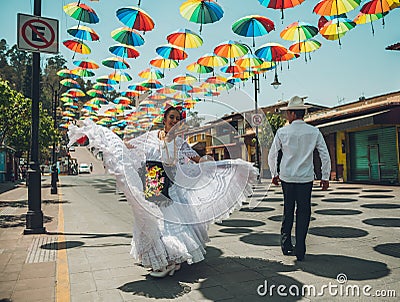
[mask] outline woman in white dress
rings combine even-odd
[[[181,120],[181,114],[175,107],[169,107],[164,114],[164,129],[150,131],[125,143],[109,129],[97,125],[89,120],[85,120],[83,127],[70,126],[69,131],[70,145],[84,135],[88,136],[90,145],[103,152],[104,164],[107,170],[115,175],[119,189],[123,191],[133,210],[133,233],[131,255],[145,267],[152,268],[151,277],[163,277],[174,274],[183,262],[190,264],[202,261],[206,252],[205,243],[209,241],[207,230],[208,224],[227,218],[232,211],[239,208],[246,197],[251,194],[251,185],[257,179],[257,170],[249,163],[242,160],[204,161],[187,143],[184,139],[173,133]]]

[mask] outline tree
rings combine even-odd
[[[260,145],[263,147],[269,147],[273,140],[275,134],[277,130],[281,127],[285,125],[286,121],[281,115],[273,113],[268,112],[264,115],[267,117],[263,121],[261,127],[260,125],[261,132],[260,130],[259,137]]]
[[[0,116],[0,145],[6,144],[14,148],[17,152],[22,153],[28,151],[30,146],[31,120],[31,99],[26,98],[22,94],[11,88],[7,82],[0,79],[0,110],[2,113]],[[48,148],[55,137],[55,133],[52,119],[40,105],[39,143],[41,156],[42,161],[48,157]]]
[[[185,121],[188,126],[193,127],[198,127],[200,126],[202,121],[206,119],[203,117],[199,117],[197,111],[188,111],[187,110],[188,114],[186,121]]]

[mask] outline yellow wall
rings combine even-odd
[[[347,145],[346,136],[345,132],[339,130],[336,134],[336,154],[337,162],[338,166],[339,164],[343,165],[343,181],[346,182],[347,180],[347,166],[346,153],[342,153],[342,144],[344,141],[344,147],[345,151],[348,150]]]

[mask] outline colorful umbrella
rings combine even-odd
[[[227,64],[228,63],[228,59],[225,58],[217,55],[214,53],[209,53],[204,55],[197,60],[197,63],[204,66],[212,67],[223,66]]]
[[[139,84],[142,86],[150,89],[158,89],[163,87],[163,86],[160,81],[155,80],[151,79],[146,81],[145,81]]]
[[[291,51],[295,53],[310,53],[315,51],[321,47],[321,43],[316,40],[312,39],[308,39],[310,40],[301,41],[290,46],[289,49]],[[307,62],[307,56],[305,56],[306,60]],[[310,55],[309,58],[311,59]]]
[[[201,37],[192,31],[188,29],[180,29],[168,35],[167,38],[168,43],[174,45],[181,47],[185,50],[187,48],[196,48],[200,47],[203,43],[203,41]]]
[[[114,85],[119,83],[120,82],[113,79],[110,79],[108,75],[102,75],[104,76],[99,76],[101,77],[96,78],[96,82],[101,83],[107,84]]]
[[[98,90],[104,92],[109,92],[114,90],[116,89],[109,84],[101,83],[97,83],[93,85],[93,89]]]
[[[188,57],[187,53],[183,50],[183,48],[169,44],[168,44],[157,47],[156,50],[157,54],[166,59],[177,60],[177,61],[186,59]]]
[[[81,3],[80,2],[76,2],[70,3],[68,4],[63,7],[64,12],[73,18],[79,21],[87,23],[98,23],[99,19],[95,11],[90,7],[85,4]]]
[[[142,92],[147,91],[150,89],[146,87],[145,87],[140,84],[133,84],[129,86],[128,85],[128,89],[133,90],[138,92]]]
[[[324,16],[332,16],[336,15],[336,16],[353,10],[359,6],[361,1],[362,0],[323,0],[316,4],[316,5],[313,10],[313,12],[319,15]]]
[[[138,73],[139,76],[146,79],[160,79],[164,77],[164,75],[160,70],[153,68],[147,68]]]
[[[285,40],[296,41],[306,40],[311,38],[317,35],[318,33],[318,28],[310,24],[303,22],[295,22],[288,25],[285,29],[284,28],[280,34],[281,38]]]
[[[111,36],[115,41],[132,46],[140,46],[144,44],[144,39],[140,34],[139,32],[134,29],[133,29],[126,27],[122,27],[116,29],[111,32]]]
[[[281,19],[285,18],[284,17],[284,14],[283,10],[288,8],[292,8],[300,4],[306,0],[258,0],[260,4],[268,8],[277,9],[281,10],[281,15],[282,13]]]
[[[221,6],[213,0],[186,0],[180,7],[180,13],[183,17],[191,22],[198,23],[200,24],[200,32],[201,34],[203,24],[213,23],[219,20],[223,17],[224,12]]]
[[[152,66],[165,69],[166,68],[171,69],[169,68],[174,68],[178,67],[179,63],[175,60],[167,59],[160,57],[156,57],[156,58],[151,60],[150,63]]]
[[[85,96],[85,94],[82,90],[74,88],[70,88],[72,89],[68,89],[66,92],[68,95],[75,98],[76,97],[81,97]]]
[[[107,77],[111,80],[114,80],[118,82],[127,82],[132,80],[132,77],[126,72],[118,71],[116,71],[112,73]]]
[[[337,40],[339,41],[339,45],[341,45],[341,43],[340,38],[344,36],[349,30],[353,29],[356,25],[356,23],[349,19],[345,18],[336,18],[326,23],[320,30],[321,35],[326,39],[331,40]]]
[[[245,45],[235,41],[229,40],[224,42],[223,42],[214,48],[214,54],[218,55],[218,56],[231,59],[234,58],[240,57],[248,53],[249,50]]]
[[[138,52],[134,46],[127,45],[123,44],[115,44],[117,45],[110,46],[109,49],[110,52],[115,55],[124,58],[135,58],[139,57],[140,53]]]
[[[57,70],[57,75],[61,77],[78,78],[78,75],[74,74],[71,70],[67,69],[62,69],[58,71]]]
[[[118,97],[116,98],[112,101],[116,104],[130,105],[131,103],[131,99],[130,99],[127,97]]]
[[[64,86],[72,88],[81,88],[81,87],[78,82],[72,79],[64,79],[60,81],[60,85],[61,84]]]
[[[73,64],[81,68],[82,69],[98,69],[99,67],[99,65],[94,61],[90,59],[85,59],[87,60],[81,60],[73,61]]]
[[[236,60],[235,63],[238,66],[244,69],[251,68],[262,65],[264,62],[262,59],[255,55],[251,54],[246,54],[246,55]]]
[[[95,75],[96,74],[92,71],[87,69],[81,68],[78,68],[71,70],[72,73],[80,77],[91,77]]]
[[[289,51],[285,47],[277,43],[266,43],[256,50],[255,55],[262,59],[266,61],[272,62],[276,62],[281,61],[282,57]]]
[[[62,42],[64,46],[73,51],[74,51],[74,53],[86,54],[90,54],[91,53],[91,49],[84,43],[80,41],[76,40],[66,40]]]
[[[135,98],[140,96],[140,93],[136,91],[128,90],[126,91],[121,92],[121,95],[124,96],[132,98]]]
[[[175,92],[175,90],[169,87],[164,87],[162,88],[157,90],[156,92],[160,94],[171,94]]]
[[[392,8],[397,7],[394,5],[395,1],[393,0],[373,0],[364,4],[360,11],[361,13],[368,14],[381,14],[389,12]],[[382,17],[382,25],[385,25],[384,16],[383,14]]]
[[[262,36],[267,34],[271,31],[276,29],[275,28],[273,21],[263,16],[257,15],[251,15],[240,18],[239,20],[235,21],[232,27],[233,32],[241,36],[248,37],[252,37],[253,41],[253,47],[255,47],[255,37]]]
[[[372,14],[365,14],[361,12],[352,20],[357,24],[357,25],[369,23],[371,24],[372,33],[374,36],[374,31],[373,22],[382,18],[387,14],[388,14],[388,12],[384,13]]]
[[[186,68],[187,70],[198,73],[209,73],[213,72],[213,67],[206,66],[199,64],[196,62],[189,64]]]
[[[246,70],[236,65],[231,65],[229,66],[225,66],[220,69],[223,73],[232,73],[232,74],[244,72]]]
[[[74,26],[66,30],[72,36],[80,40],[95,41],[99,40],[99,35],[91,28],[86,26],[81,25],[75,26]]]
[[[116,15],[121,22],[128,27],[135,29],[139,31],[151,31],[154,27],[154,22],[150,16],[143,10],[137,7],[125,7],[117,10]]]
[[[104,96],[103,91],[102,91],[95,89],[91,89],[87,91],[86,94],[94,98],[95,97],[100,98],[104,98]]]
[[[179,84],[192,84],[197,81],[197,78],[192,75],[188,74],[184,74],[186,75],[182,75],[176,76],[173,80],[173,82]]]
[[[128,63],[121,58],[117,57],[110,57],[102,61],[102,64],[107,67],[115,69],[129,69],[130,67]]]

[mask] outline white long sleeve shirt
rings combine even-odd
[[[268,156],[268,161],[272,177],[278,176],[277,168],[278,151],[282,150],[283,154],[280,166],[279,178],[285,182],[298,183],[306,183],[314,180],[313,150],[317,149],[322,163],[322,180],[329,180],[331,165],[329,153],[325,142],[319,129],[306,123],[302,120],[294,120],[292,123],[279,129],[276,134]]]

